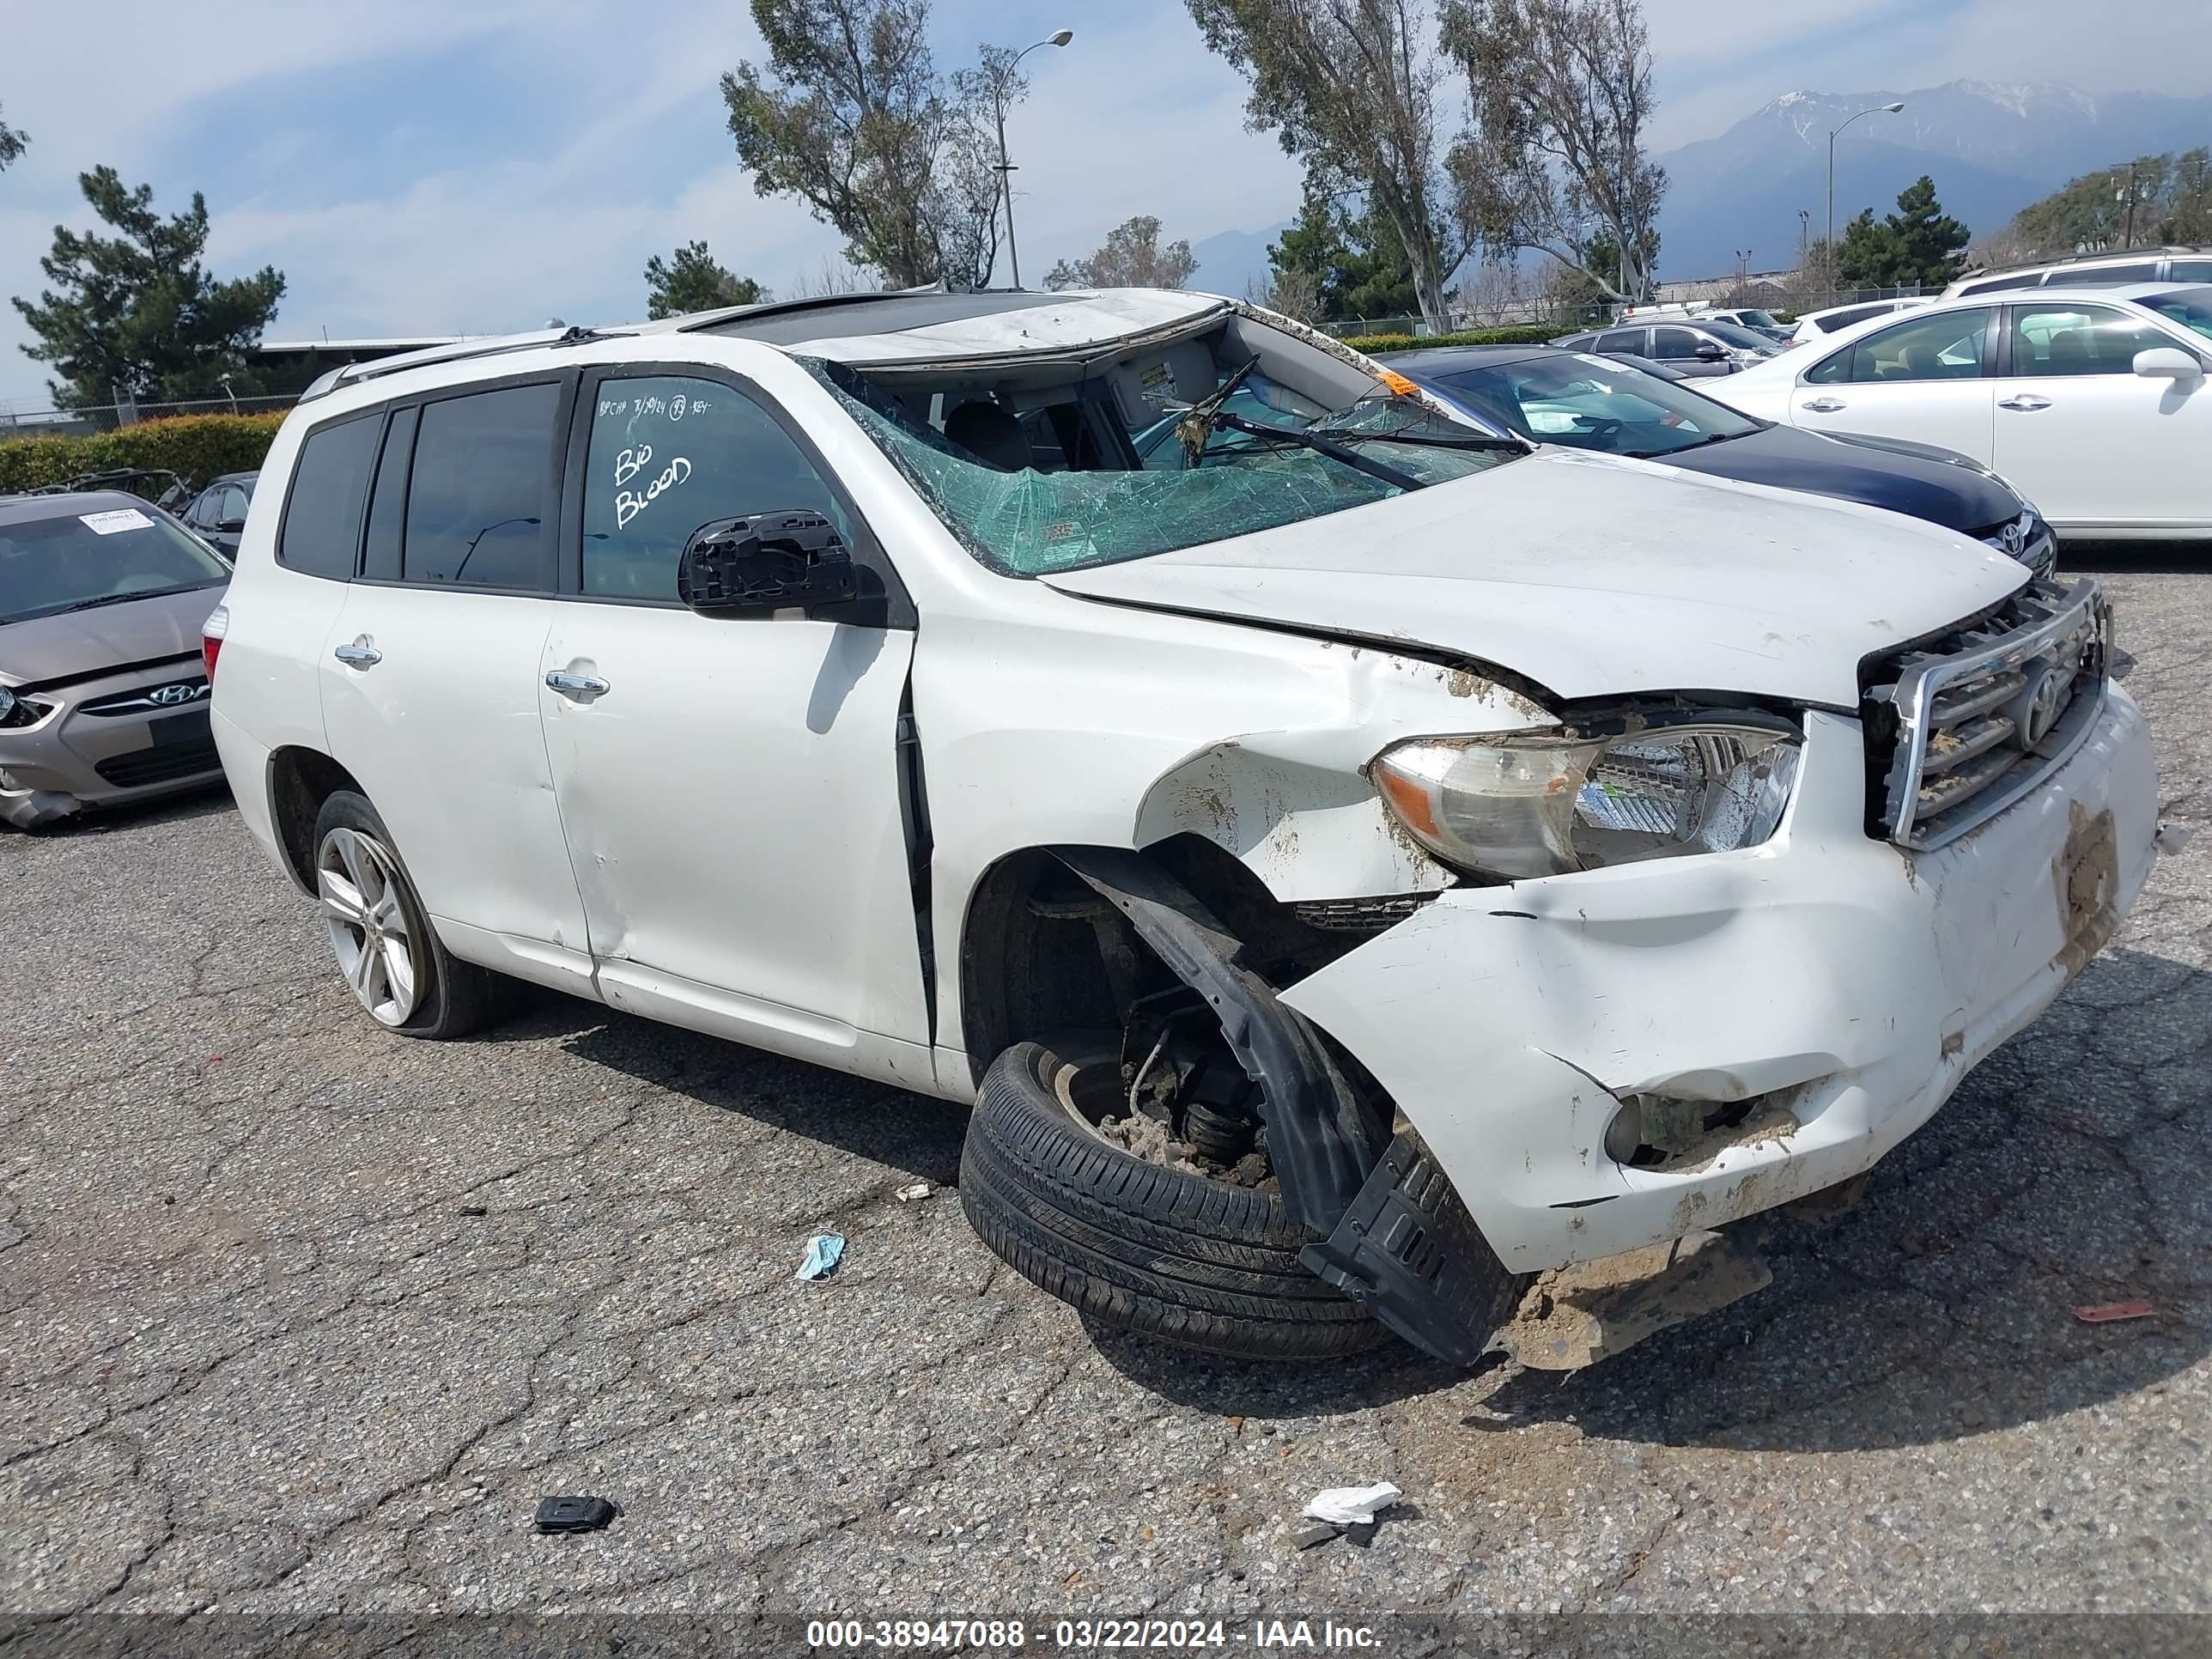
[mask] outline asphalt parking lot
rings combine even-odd
[[[220,795],[0,845],[0,1607],[21,1615],[100,1610],[720,1609],[862,1616],[1435,1609],[2212,1611],[2212,832],[2160,865],[2122,935],[2039,1025],[1980,1067],[1939,1118],[1881,1167],[1862,1207],[1826,1225],[1759,1222],[1776,1278],[1770,1290],[1583,1374],[1458,1376],[1401,1349],[1320,1370],[1278,1371],[1197,1360],[1097,1331],[995,1263],[958,1212],[962,1110],[544,994],[489,1038],[439,1047],[373,1032],[337,979],[311,908],[259,859]],[[2160,744],[2166,815],[2212,827],[2212,565],[2179,555],[2100,559]],[[1370,1548],[1289,1547],[1298,1506],[1318,1487],[1379,1480],[1407,1494]],[[624,1511],[604,1533],[542,1538],[530,1522],[542,1494],[604,1493]],[[833,1279],[794,1280],[805,1237],[826,1224],[850,1241]],[[2139,1297],[2154,1318],[2092,1326],[2071,1309]]]

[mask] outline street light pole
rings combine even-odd
[[[1826,195],[1826,246],[1832,272],[1831,286],[1833,287],[1832,274],[1836,258],[1833,222],[1834,172],[1835,140],[1838,133],[1862,117],[1878,112],[1894,113],[1901,112],[1905,106],[1902,100],[1879,106],[1874,106],[1857,112],[1829,132]]]
[[[1011,195],[1011,172],[1014,169],[1008,158],[1005,125],[1005,97],[1007,85],[1023,58],[1044,46],[1063,47],[1073,40],[1073,31],[1063,27],[1014,55],[994,77],[994,112],[1000,156],[996,170],[1000,173],[1002,199],[1006,219],[1008,252],[1014,289],[1021,289]]]

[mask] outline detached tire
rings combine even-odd
[[[1316,1359],[1363,1352],[1387,1340],[1390,1333],[1297,1261],[1311,1235],[1291,1219],[1278,1197],[1144,1161],[1091,1133],[1062,1093],[1079,1069],[1080,1057],[1041,1042],[1021,1042],[1001,1054],[986,1072],[963,1150],[960,1188],[963,1212],[994,1254],[1039,1287],[1100,1322],[1180,1346],[1237,1358]]]

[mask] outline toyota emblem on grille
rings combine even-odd
[[[204,684],[179,683],[155,688],[146,694],[148,701],[160,705],[173,706],[193,701],[204,695],[206,689]]]
[[[2016,557],[2022,550],[2025,541],[2025,532],[2021,522],[2015,521],[2007,525],[2002,533],[2008,556]]]

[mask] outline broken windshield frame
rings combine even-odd
[[[966,456],[890,394],[848,366],[815,358],[798,358],[903,475],[963,546],[988,568],[1006,575],[1032,577],[1127,561],[1275,528],[1485,472],[1528,449],[1473,432],[1462,440],[1455,423],[1418,399],[1381,392],[1294,429],[1237,420],[1235,443],[1210,445],[1198,466],[1188,469],[998,470]],[[1391,446],[1388,463],[1363,453],[1369,444]]]

